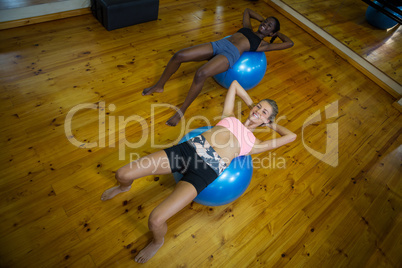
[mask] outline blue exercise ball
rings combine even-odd
[[[267,66],[267,61],[266,56],[264,52],[244,52],[232,67],[225,72],[215,75],[214,78],[222,87],[228,88],[234,80],[237,80],[244,89],[248,90],[254,87],[261,81],[265,74]]]
[[[223,172],[194,199],[195,202],[207,206],[218,206],[225,205],[234,201],[244,193],[251,181],[253,171],[252,162],[252,158],[249,156],[241,156],[234,158],[229,166]],[[181,143],[201,134],[212,127],[208,126],[206,127],[202,127],[195,129],[184,136],[179,143]],[[182,178],[182,174],[176,172],[173,174],[176,184]]]
[[[371,6],[369,6],[366,11],[366,20],[373,26],[380,29],[387,29],[393,27],[397,24],[397,22],[378,10]],[[385,9],[394,15],[400,18],[402,18],[399,14],[386,7],[385,8]],[[384,8],[384,5],[378,2],[379,1],[374,1],[373,3],[379,6]],[[399,6],[398,9],[402,11],[402,6]]]

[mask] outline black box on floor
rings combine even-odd
[[[91,7],[92,13],[103,26],[108,30],[112,30],[129,26],[137,24],[154,20],[158,19],[159,0],[91,0]]]

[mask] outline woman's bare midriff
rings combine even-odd
[[[227,38],[232,44],[236,46],[240,53],[241,54],[245,51],[249,51],[250,47],[250,44],[248,40],[243,34],[240,33],[236,33]]]
[[[239,144],[237,139],[227,128],[220,126],[216,126],[211,129],[207,131],[202,134],[209,143],[219,155],[223,159],[228,166],[234,157],[239,156],[240,149]]]

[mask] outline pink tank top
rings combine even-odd
[[[217,123],[216,126],[221,126],[227,128],[237,139],[239,143],[240,147],[240,151],[239,156],[243,155],[247,155],[250,152],[254,145],[256,139],[253,133],[242,124],[237,118],[233,117],[226,117]]]

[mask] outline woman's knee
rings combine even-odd
[[[116,180],[120,182],[126,183],[131,181],[133,180],[130,175],[128,171],[125,167],[121,167],[123,168],[118,169],[115,175]]]
[[[156,210],[152,211],[149,217],[148,222],[149,229],[152,230],[159,228],[165,223],[165,220],[162,219],[159,214],[154,211]]]
[[[194,82],[197,83],[204,83],[206,79],[212,76],[208,70],[205,69],[207,68],[200,67],[196,72],[194,78]]]
[[[185,50],[179,50],[179,51],[175,53],[172,57],[172,61],[179,63],[180,63],[184,62],[188,60],[187,57]]]

